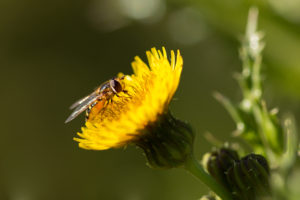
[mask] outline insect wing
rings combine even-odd
[[[95,93],[92,93],[92,94],[88,96],[81,99],[72,105],[71,108],[76,108],[73,112],[67,119],[65,122],[66,123],[70,122],[72,120],[78,116],[78,115],[84,111],[95,101],[101,96]]]
[[[71,105],[71,106],[68,108],[72,110],[73,109],[81,104],[90,97],[93,96],[95,96],[95,92],[91,93],[91,94],[80,99]]]

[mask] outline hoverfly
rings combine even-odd
[[[91,109],[98,104],[100,105],[99,109],[103,108],[105,102],[107,101],[111,101],[115,94],[117,97],[119,92],[126,92],[123,87],[121,83],[121,81],[126,77],[124,76],[120,78],[114,78],[107,81],[100,85],[94,92],[87,96],[79,100],[70,106],[70,109],[74,109],[74,110],[70,116],[69,116],[65,122],[66,124],[75,118],[84,111],[86,110],[86,120],[88,119]],[[101,105],[98,103],[102,103]]]

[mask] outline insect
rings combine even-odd
[[[97,106],[100,111],[103,107],[105,102],[111,102],[113,97],[116,95],[118,97],[118,93],[122,92],[126,93],[127,92],[124,88],[121,83],[121,80],[123,80],[125,76],[124,76],[120,78],[113,78],[105,82],[98,87],[94,92],[87,96],[79,100],[70,106],[70,109],[74,109],[74,110],[70,116],[69,116],[65,122],[66,124],[75,118],[84,111],[86,110],[86,119],[88,119],[91,109],[95,106]]]

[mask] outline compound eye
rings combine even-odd
[[[111,87],[118,93],[122,91],[122,86],[119,81],[115,80],[112,80],[111,83]]]

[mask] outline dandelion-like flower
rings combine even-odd
[[[91,117],[87,120],[84,127],[82,127],[82,132],[78,134],[81,138],[73,138],[78,141],[81,148],[93,150],[102,150],[121,147],[131,143],[143,148],[148,159],[149,163],[152,167],[173,167],[182,164],[186,156],[191,153],[192,145],[194,137],[190,128],[187,124],[176,119],[171,115],[168,108],[171,100],[178,87],[182,70],[183,60],[178,50],[177,55],[171,50],[171,58],[169,62],[165,48],[161,51],[154,48],[146,52],[148,60],[149,66],[138,57],[132,62],[133,75],[127,75],[119,74],[118,77],[122,77],[123,92],[119,92],[118,95],[114,95],[112,99],[99,109],[95,105],[90,112]]]
[[[191,128],[188,124],[177,119],[172,116],[169,110],[169,105],[178,87],[182,70],[183,60],[178,50],[176,57],[173,50],[169,61],[165,48],[162,48],[162,51],[153,48],[146,52],[149,66],[138,57],[132,62],[134,74],[130,75],[119,74],[118,77],[111,79],[103,84],[91,94],[76,102],[70,107],[75,109],[65,123],[69,122],[89,107],[86,123],[78,137],[73,139],[78,141],[81,148],[92,150],[103,150],[125,146],[128,144],[134,144],[143,149],[148,161],[149,166],[155,168],[170,168],[182,166],[188,171],[203,182],[224,200],[231,200],[231,194],[221,185],[216,182],[214,178],[207,174],[203,168],[198,162],[193,154],[193,144],[195,136]]]

